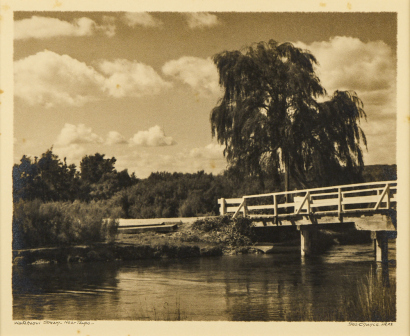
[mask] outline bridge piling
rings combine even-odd
[[[301,256],[309,255],[311,252],[311,241],[310,232],[311,231],[307,230],[300,229],[300,237],[301,247],[300,245]]]
[[[375,261],[378,262],[387,263],[388,261],[388,238],[386,232],[382,231],[372,231],[371,234],[371,238],[373,239],[374,249]]]
[[[317,238],[317,228],[312,226],[298,226],[298,230],[300,231],[300,246],[301,256],[307,256],[315,253],[315,245]]]

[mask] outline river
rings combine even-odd
[[[334,246],[323,255],[302,258],[297,251],[275,254],[259,254],[183,259],[144,260],[131,262],[26,265],[13,267],[13,319],[84,320],[181,320],[204,321],[277,321],[292,320],[300,311],[309,319],[320,320],[329,312],[337,311],[345,300],[357,300],[357,285],[372,273],[378,273],[371,244],[345,246]],[[390,282],[395,281],[395,265],[390,263]]]

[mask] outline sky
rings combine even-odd
[[[78,166],[82,156],[98,153],[118,159],[115,166],[118,171],[126,169],[142,179],[157,171],[195,172],[201,170],[216,174],[223,171],[227,164],[223,154],[223,148],[212,139],[209,116],[222,94],[212,56],[224,50],[238,50],[258,41],[292,42],[297,46],[310,51],[318,59],[317,74],[330,96],[335,90],[354,90],[363,101],[367,119],[360,122],[367,137],[368,149],[364,154],[365,164],[396,164],[396,72],[397,22],[395,13],[263,13],[213,12],[207,13],[157,12],[14,12],[14,162],[18,163],[23,155],[38,157],[52,146],[54,154]]]

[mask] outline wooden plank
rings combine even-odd
[[[354,188],[361,187],[364,189],[344,191],[344,193],[349,192],[353,193],[362,192],[368,191],[374,189],[376,190],[378,188],[372,188],[373,186],[377,186],[381,185],[384,186],[387,184],[389,184],[392,190],[398,182],[396,181],[381,181],[379,182],[374,182],[354,184],[342,185],[332,186],[330,187],[316,188],[299,190],[283,192],[271,193],[262,194],[254,195],[247,195],[243,198],[252,198],[265,197],[277,195],[288,195],[292,194],[292,195],[300,193],[306,193],[307,191],[311,192],[332,190],[336,190],[339,188],[343,189],[344,188]]]
[[[261,210],[266,209],[274,209],[275,207],[275,205],[273,204],[269,205],[259,205],[247,206],[248,210],[258,210],[263,209]]]
[[[385,188],[385,187],[383,188],[376,188],[364,189],[358,190],[346,191],[342,192],[343,196],[353,194],[357,194],[373,192],[376,194],[374,195],[380,194]],[[348,196],[351,197],[357,197],[355,196]]]
[[[322,206],[320,205],[322,204],[337,205],[338,203],[338,198],[334,198],[330,199],[325,199],[315,200],[311,200],[311,203],[312,205],[317,204],[318,206]]]
[[[302,209],[307,200],[308,200],[309,194],[309,192],[307,192],[305,196],[301,202],[295,197],[295,204],[299,203],[298,205],[295,205],[295,210],[296,215],[298,215]],[[306,209],[305,207],[303,210],[306,210],[309,214],[309,207],[307,203]]]
[[[340,203],[338,201],[337,199],[332,202],[317,202],[315,201],[310,203],[310,205],[313,209],[314,206],[315,208],[319,207],[336,206]]]
[[[381,194],[379,199],[376,204],[374,208],[374,210],[377,210],[382,202],[384,197],[387,193],[389,189],[389,187],[387,184],[386,186],[382,193]],[[389,198],[389,196],[387,195],[388,197],[386,198]],[[390,202],[387,200],[388,203],[387,204]]]
[[[278,206],[277,199],[276,195],[273,196],[274,206],[274,212],[276,216],[278,213]]]
[[[229,213],[236,212],[238,209],[240,205],[236,206],[226,207],[226,212]]]
[[[244,198],[232,198],[230,199],[225,199],[226,203],[229,204],[238,204],[238,205],[242,203],[243,199]]]
[[[237,209],[233,216],[233,218],[237,218],[236,217],[239,213],[241,209],[245,204],[246,200],[244,199],[243,199],[241,204],[240,205]]]
[[[118,229],[118,233],[126,233],[128,234],[137,233],[149,231],[162,232],[171,232],[176,230],[178,226],[177,224],[170,224],[168,225],[158,225],[139,227],[122,227]]]
[[[314,194],[314,193],[310,195],[312,199],[313,198],[317,197],[330,196],[336,196],[336,197],[338,196],[338,192],[330,192],[328,193],[324,193]]]
[[[375,203],[379,200],[380,196],[378,195],[374,196],[369,196],[353,197],[343,198],[342,204],[346,205],[351,204],[362,204]]]

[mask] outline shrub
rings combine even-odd
[[[209,240],[215,243],[223,243],[232,247],[251,245],[254,237],[251,227],[252,222],[250,219],[244,218],[233,219],[228,216],[219,216],[221,217],[207,218],[199,220],[193,223],[192,228],[200,232],[209,234]]]
[[[198,220],[193,223],[192,228],[203,232],[218,231],[226,227],[230,222],[230,217],[228,216],[221,216],[219,217],[214,217],[212,218],[210,217]]]

